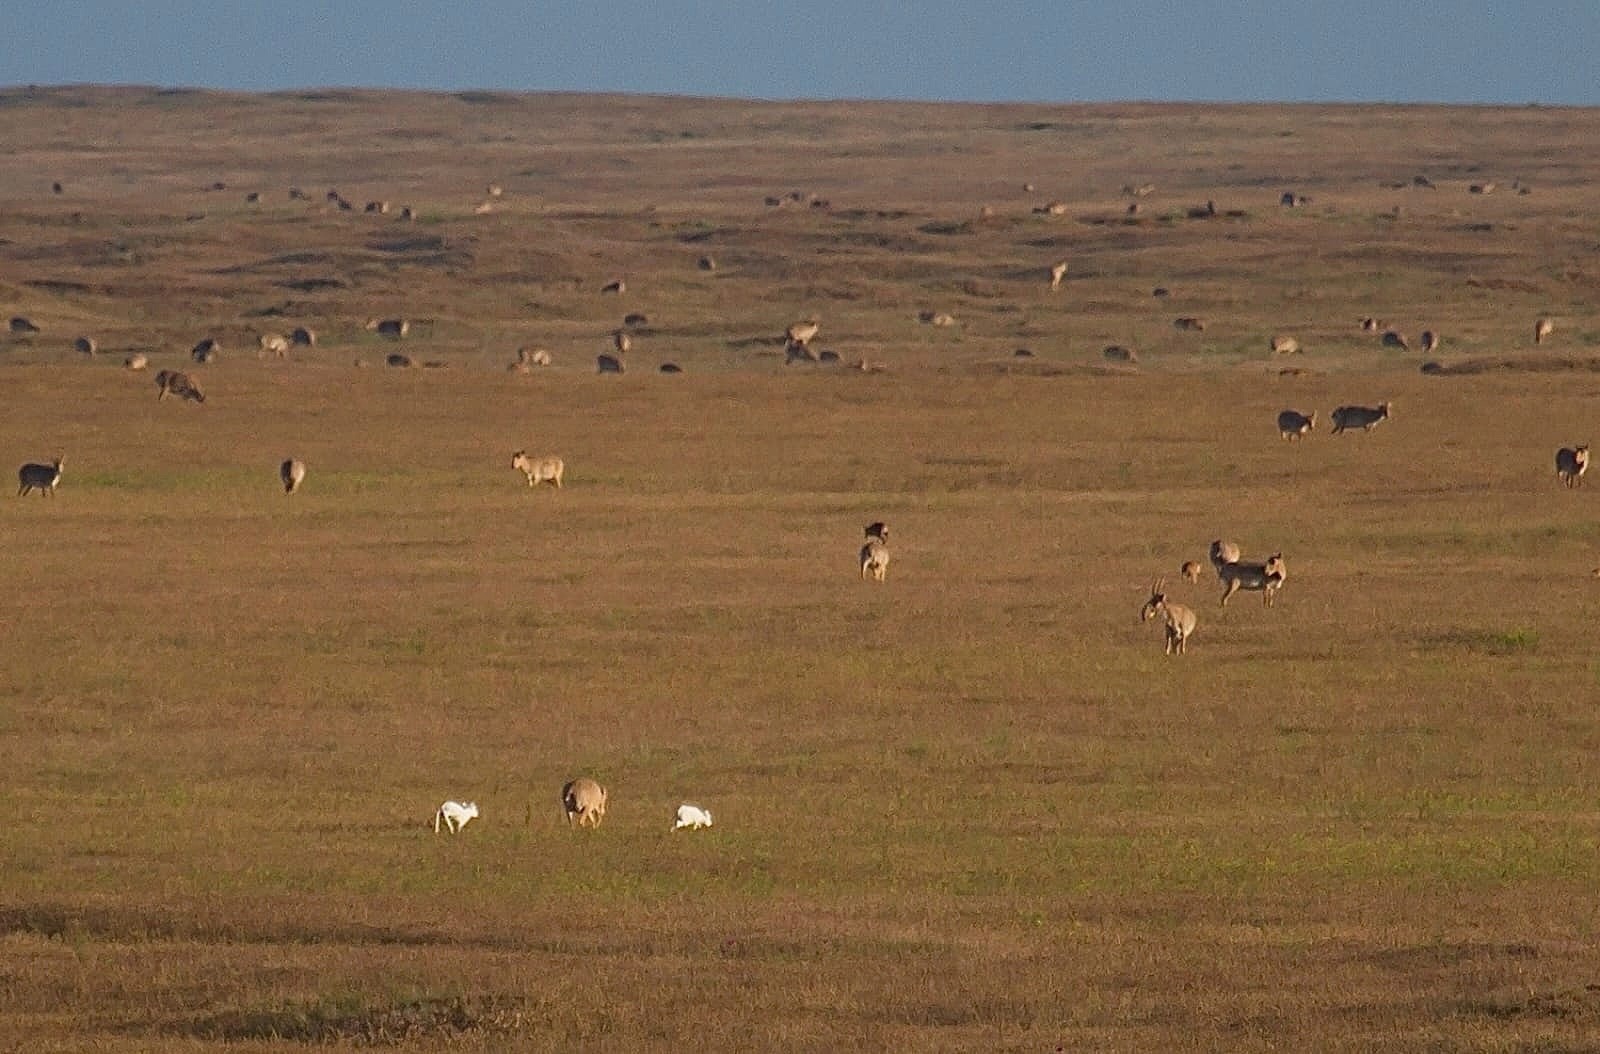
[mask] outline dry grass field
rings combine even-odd
[[[0,854],[0,1048],[54,1051],[346,1048],[818,1051],[1581,1051],[1600,1047],[1600,670],[1596,490],[1558,485],[1555,449],[1599,439],[1600,112],[1556,109],[778,104],[612,97],[310,93],[257,96],[81,88],[0,93],[0,309],[40,329],[0,337],[0,468],[65,457],[59,492],[0,502],[0,752],[9,809]],[[1258,559],[1281,549],[1290,575],[1274,607],[1176,574],[1222,536]],[[1181,659],[1136,614],[1161,574],[1200,622]],[[587,772],[611,790],[599,830],[567,830],[557,798],[563,781]],[[784,327],[806,317],[843,364],[784,364]],[[1372,431],[1329,436],[1334,406],[1388,401],[1395,414]],[[509,458],[518,449],[565,458],[565,486],[530,489]],[[888,581],[859,579],[862,526],[891,525]],[[453,837],[430,826],[444,798],[476,799],[483,815]],[[628,313],[642,313],[621,377],[594,372]],[[257,336],[313,326],[318,345],[262,360]],[[156,400],[159,368],[188,370],[206,403]],[[1319,412],[1314,434],[1284,443],[1274,418],[1286,407]],[[671,832],[681,801],[713,809],[713,829]],[[553,366],[508,372],[518,347],[548,348]],[[401,342],[363,329],[372,316],[413,321]],[[1366,315],[1405,332],[1413,350],[1383,348]],[[276,477],[289,456],[310,466],[292,497]],[[204,336],[223,342],[218,362],[188,362]],[[449,368],[385,368],[391,351]],[[1267,351],[1278,332],[1301,340],[1298,356]],[[1103,360],[1108,343],[1135,349],[1135,365]]]

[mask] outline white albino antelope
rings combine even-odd
[[[562,790],[562,802],[568,825],[599,827],[605,814],[608,794],[605,789],[592,778],[580,777],[565,784]]]
[[[1589,449],[1586,444],[1572,448],[1563,448],[1558,451],[1556,457],[1556,469],[1559,479],[1565,487],[1572,488],[1580,486],[1582,477],[1586,473],[1589,457]]]
[[[62,475],[63,457],[58,457],[50,464],[27,463],[21,466],[18,473],[19,481],[18,497],[23,496],[35,489],[39,490],[42,497],[53,497]]]
[[[304,462],[297,459],[287,459],[280,465],[280,478],[286,493],[291,494],[295,493],[303,481],[306,475],[306,467]]]
[[[677,808],[674,830],[687,828],[694,830],[713,826],[713,819],[710,811],[689,803],[684,803]]]
[[[1219,566],[1218,573],[1225,587],[1220,606],[1225,606],[1232,595],[1242,589],[1263,592],[1264,607],[1272,607],[1277,591],[1281,589],[1286,579],[1286,568],[1280,552],[1268,558],[1264,563],[1244,563],[1236,560]]]
[[[1335,409],[1331,416],[1333,425],[1331,434],[1339,434],[1347,430],[1358,429],[1370,431],[1379,423],[1390,418],[1392,411],[1391,404],[1385,401],[1376,408],[1360,406],[1342,406]]]
[[[564,471],[564,463],[561,458],[552,456],[531,458],[525,452],[519,450],[513,454],[511,464],[513,468],[521,470],[525,475],[530,488],[547,481],[560,490]]]
[[[1163,618],[1165,626],[1165,654],[1185,654],[1187,640],[1197,626],[1196,614],[1189,608],[1169,602],[1164,592],[1164,579],[1156,579],[1151,588],[1151,595],[1141,610],[1140,621],[1148,621],[1158,616]]]
[[[1281,437],[1286,440],[1296,440],[1309,434],[1315,429],[1316,415],[1315,410],[1308,415],[1292,410],[1285,410],[1278,415],[1277,422]]]
[[[470,820],[479,816],[479,811],[475,802],[458,802],[450,799],[441,805],[434,818],[434,830],[437,834],[443,825],[452,834],[458,833]]]

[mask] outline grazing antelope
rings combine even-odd
[[[549,456],[535,459],[528,456],[524,450],[513,453],[511,465],[525,474],[530,489],[540,483],[549,482],[559,490],[562,485],[562,479],[564,472],[564,463],[560,457]]]
[[[1582,476],[1586,473],[1590,450],[1586,444],[1572,448],[1563,448],[1558,451],[1556,457],[1556,469],[1559,479],[1566,488],[1580,487]]]
[[[592,778],[581,777],[564,784],[561,797],[568,824],[573,825],[575,816],[577,826],[599,827],[605,814],[608,794],[606,790]]]
[[[1063,282],[1068,270],[1068,263],[1064,260],[1051,266],[1050,271],[1050,286],[1051,290],[1058,290]]]
[[[1302,351],[1301,345],[1297,338],[1289,335],[1279,334],[1272,337],[1269,343],[1270,351],[1274,354],[1296,354]]]
[[[385,361],[386,365],[396,368],[408,368],[414,365],[413,361],[409,356],[402,353],[392,353],[386,356]]]
[[[98,349],[96,341],[92,338],[85,336],[80,336],[74,340],[74,350],[82,354],[90,356],[95,355]]]
[[[1543,340],[1553,333],[1554,325],[1553,320],[1543,316],[1536,321],[1534,329],[1534,338],[1536,344],[1542,344]]]
[[[1364,332],[1376,332],[1383,328],[1383,323],[1379,320],[1373,317],[1364,317],[1360,323],[1361,327]]]
[[[18,497],[23,496],[35,489],[39,490],[42,497],[53,497],[62,475],[63,457],[58,457],[50,464],[27,463],[21,466],[18,473],[19,483]]]
[[[923,323],[938,327],[948,327],[955,324],[955,318],[948,313],[926,310],[919,313],[918,320]]]
[[[1335,409],[1331,416],[1333,424],[1331,434],[1339,434],[1346,430],[1359,428],[1365,431],[1371,431],[1377,424],[1391,417],[1391,403],[1383,402],[1376,409],[1362,406],[1342,406]]]
[[[296,459],[287,459],[280,465],[280,478],[286,493],[291,494],[295,493],[303,481],[306,475],[306,466],[303,461]]]
[[[885,579],[890,557],[888,548],[882,537],[870,537],[860,551],[860,569],[861,577],[864,581],[870,576],[874,581],[882,583]]]
[[[198,342],[191,350],[191,359],[198,364],[205,364],[215,361],[219,356],[222,349],[221,342],[214,337],[207,337]]]
[[[452,834],[457,834],[470,820],[479,816],[479,810],[474,802],[458,802],[453,800],[444,802],[437,811],[434,821],[434,832],[439,833],[442,824]]]
[[[1102,354],[1104,358],[1110,361],[1119,361],[1134,364],[1138,362],[1138,355],[1133,349],[1119,345],[1112,345],[1104,348]]]
[[[1390,329],[1384,332],[1381,338],[1381,345],[1385,347],[1392,347],[1404,351],[1409,350],[1409,345],[1403,334],[1398,331]]]
[[[622,279],[615,279],[602,286],[600,290],[601,294],[621,294],[626,292],[627,288],[626,282]]]
[[[552,358],[549,352],[544,349],[526,347],[518,350],[518,360],[531,366],[549,366],[552,362]]]
[[[1441,339],[1435,331],[1429,330],[1424,330],[1420,337],[1420,342],[1422,350],[1426,353],[1431,353],[1437,350],[1441,343]]]
[[[148,367],[148,357],[141,353],[137,353],[126,358],[124,362],[124,367],[131,371],[139,371]]]
[[[503,189],[498,183],[490,183],[486,188],[486,193],[488,197],[495,198],[501,197],[503,193]]]
[[[399,213],[401,221],[414,221],[416,217],[416,213],[413,207],[409,205],[403,205]]]
[[[681,367],[672,362],[665,362],[658,367],[658,371],[663,374],[679,374],[683,372]]]
[[[1141,610],[1140,618],[1143,623],[1161,615],[1165,625],[1165,654],[1183,655],[1186,650],[1186,641],[1196,628],[1197,620],[1195,613],[1185,606],[1170,603],[1164,592],[1164,579],[1156,579],[1151,588],[1151,595]]]
[[[317,335],[315,331],[307,327],[301,326],[294,329],[290,335],[290,342],[297,346],[314,346],[317,342]]]
[[[679,806],[676,812],[676,818],[673,829],[677,830],[685,828],[696,830],[713,826],[713,820],[710,811],[689,803],[684,803]]]
[[[1173,324],[1176,329],[1194,331],[1204,331],[1206,327],[1205,321],[1201,318],[1190,316],[1183,316],[1175,319]]]
[[[1186,580],[1191,583],[1198,583],[1202,570],[1200,562],[1190,560],[1183,563],[1180,568],[1180,575]]]
[[[625,354],[631,349],[631,339],[628,333],[621,328],[613,332],[613,343],[616,350],[619,354]]]
[[[1229,598],[1241,589],[1264,592],[1264,607],[1272,607],[1276,592],[1283,586],[1286,579],[1286,568],[1280,552],[1268,558],[1264,563],[1244,563],[1237,560],[1220,565],[1218,570],[1225,587],[1220,604],[1225,607]]]
[[[156,373],[155,380],[158,387],[158,402],[170,394],[185,400],[202,403],[206,400],[203,393],[187,374],[177,371],[163,370]]]
[[[1278,415],[1277,422],[1281,437],[1286,440],[1297,440],[1314,431],[1316,416],[1315,410],[1308,415],[1292,410],[1284,410]]]
[[[494,202],[489,201],[484,201],[475,206],[472,211],[474,215],[487,215],[493,212],[495,208]]]
[[[702,256],[697,261],[697,266],[699,270],[710,272],[715,271],[717,267],[716,260],[710,256]]]
[[[401,339],[409,333],[410,324],[408,320],[398,318],[386,319],[374,319],[368,319],[364,326],[366,330],[375,332],[380,336],[392,339]]]
[[[624,366],[621,360],[615,356],[608,354],[597,355],[597,372],[604,374],[608,373],[623,374]]]
[[[290,340],[281,334],[265,334],[258,337],[258,343],[261,356],[270,354],[280,358],[286,357],[290,346]]]
[[[18,316],[10,318],[9,329],[14,334],[32,334],[40,332],[40,328],[29,319],[22,316]]]

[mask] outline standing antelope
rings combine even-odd
[[[18,497],[23,496],[35,489],[39,490],[42,497],[53,497],[62,475],[63,457],[58,457],[50,464],[27,463],[21,466],[18,473],[19,481]]]
[[[888,548],[882,537],[869,535],[865,545],[860,549],[860,573],[863,580],[870,576],[874,581],[882,583],[885,579],[890,557]]]
[[[1587,444],[1573,448],[1563,448],[1558,451],[1556,457],[1556,470],[1563,485],[1569,488],[1581,486],[1581,479],[1586,471],[1589,457]]]
[[[1335,409],[1332,414],[1332,434],[1338,434],[1349,429],[1359,428],[1365,431],[1371,431],[1377,424],[1391,417],[1391,403],[1383,402],[1376,409],[1362,406],[1342,406]]]
[[[1543,340],[1553,333],[1554,326],[1552,318],[1542,317],[1536,321],[1534,329],[1535,344],[1542,344]]]
[[[1272,607],[1276,592],[1283,586],[1286,579],[1286,569],[1281,553],[1276,553],[1260,564],[1235,561],[1220,565],[1218,570],[1225,587],[1220,604],[1225,607],[1229,598],[1241,589],[1252,591],[1263,591],[1265,607]]]
[[[511,464],[513,468],[521,470],[526,476],[529,488],[548,481],[559,490],[562,486],[562,479],[564,472],[564,463],[561,458],[552,456],[531,459],[524,451],[519,450],[513,454]]]
[[[598,827],[606,812],[607,791],[591,777],[581,777],[565,784],[562,790],[562,802],[568,824],[573,825],[575,816],[577,826]]]
[[[280,465],[280,478],[287,494],[294,494],[303,481],[306,475],[306,467],[303,461],[296,459],[287,459]]]
[[[157,373],[155,379],[158,389],[158,401],[163,400],[169,393],[182,399],[204,404],[205,396],[188,375],[179,371],[163,370]]]
[[[1292,410],[1284,410],[1278,415],[1277,422],[1281,437],[1286,440],[1295,440],[1311,433],[1314,429],[1317,416],[1315,410],[1308,415]]]
[[[1063,282],[1068,270],[1068,263],[1064,260],[1051,266],[1050,271],[1050,286],[1051,290],[1058,290]]]
[[[1141,610],[1140,618],[1143,623],[1159,615],[1163,617],[1165,625],[1165,654],[1183,655],[1186,650],[1186,641],[1196,628],[1197,620],[1195,613],[1185,606],[1170,603],[1164,592],[1164,579],[1156,579],[1151,588],[1151,595]]]
[[[1201,565],[1196,561],[1184,561],[1180,568],[1180,573],[1183,578],[1191,583],[1198,583],[1201,573]]]

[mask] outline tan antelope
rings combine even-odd
[[[41,332],[40,327],[24,316],[15,316],[10,319],[9,328],[11,333],[20,335],[35,334]]]
[[[949,327],[955,324],[955,317],[949,313],[924,310],[917,315],[920,322],[937,327]]]
[[[280,334],[265,334],[258,337],[259,352],[261,356],[272,355],[279,358],[286,358],[290,345],[290,339]]]
[[[1392,411],[1390,402],[1383,402],[1376,408],[1360,406],[1342,406],[1335,409],[1331,417],[1333,425],[1330,433],[1339,434],[1347,430],[1359,428],[1365,431],[1370,431],[1379,423],[1390,418]]]
[[[98,345],[93,338],[85,336],[80,336],[74,340],[74,350],[82,354],[89,356],[95,355],[98,349]]]
[[[870,576],[872,580],[880,583],[885,581],[887,569],[890,561],[890,554],[886,543],[882,537],[870,535],[860,551],[860,576],[864,581]]]
[[[627,286],[625,280],[619,278],[611,281],[602,286],[600,290],[601,294],[614,294],[619,295],[627,292]]]
[[[183,400],[204,403],[205,397],[203,393],[187,374],[177,371],[163,370],[156,373],[155,380],[158,387],[158,401],[164,400],[169,393]]]
[[[1547,317],[1541,317],[1536,321],[1534,329],[1534,338],[1536,344],[1540,344],[1553,333],[1554,325],[1553,320]]]
[[[1199,582],[1202,570],[1201,564],[1197,561],[1190,560],[1183,562],[1180,568],[1180,575],[1191,584]]]
[[[198,364],[207,364],[217,360],[222,350],[221,342],[215,338],[207,337],[196,344],[191,350],[191,359]]]
[[[367,320],[364,326],[366,330],[374,332],[383,337],[394,339],[404,338],[410,331],[410,321],[401,318],[381,319],[373,318]]]
[[[597,372],[603,374],[611,373],[620,374],[624,373],[624,364],[618,357],[608,354],[602,354],[597,357]]]
[[[124,362],[124,367],[131,371],[139,371],[148,367],[148,357],[142,353],[137,353],[126,358]]]
[[[1103,348],[1102,357],[1110,361],[1118,361],[1135,364],[1139,361],[1135,350],[1122,345],[1113,345]]]
[[[552,456],[531,459],[524,451],[519,450],[513,454],[511,465],[524,473],[530,488],[540,483],[548,482],[558,489],[562,488],[562,479],[564,472],[564,463],[561,458]]]
[[[1240,547],[1234,543],[1219,539],[1212,542],[1209,551],[1209,560],[1220,576],[1222,565],[1239,562],[1241,556]]]
[[[790,343],[802,346],[808,345],[816,337],[820,330],[820,324],[814,320],[803,320],[789,326],[786,331],[786,338]]]
[[[1273,335],[1269,342],[1270,351],[1274,354],[1296,354],[1302,351],[1301,345],[1297,338],[1283,334]]]
[[[1384,332],[1381,338],[1381,345],[1385,347],[1392,347],[1404,351],[1409,350],[1409,343],[1403,334],[1396,330],[1391,329]]]
[[[27,463],[21,466],[18,473],[19,483],[18,497],[23,496],[35,489],[39,490],[42,497],[53,497],[62,475],[63,457],[58,457],[50,464]]]
[[[1556,457],[1556,470],[1561,483],[1568,488],[1581,487],[1581,480],[1586,471],[1589,458],[1589,449],[1586,444],[1572,448],[1563,448],[1558,451]]]
[[[605,816],[608,795],[605,789],[592,778],[580,777],[563,785],[561,798],[568,825],[598,827]]]
[[[301,326],[294,329],[290,335],[290,340],[293,345],[307,347],[314,346],[317,342],[317,335],[315,331],[307,327]]]
[[[626,354],[631,348],[631,339],[629,334],[625,330],[619,329],[613,332],[613,343],[616,351],[620,354]]]
[[[1377,332],[1384,327],[1383,322],[1376,318],[1372,317],[1365,317],[1360,322],[1361,327],[1364,332]]]
[[[1218,572],[1225,586],[1220,605],[1225,607],[1230,597],[1240,590],[1264,592],[1264,607],[1272,607],[1276,592],[1281,589],[1286,579],[1286,568],[1280,552],[1268,558],[1264,563],[1244,563],[1237,560],[1219,565]]]
[[[1065,261],[1060,261],[1050,267],[1050,290],[1058,290],[1063,282],[1068,270],[1068,263]]]
[[[297,459],[287,459],[280,465],[280,478],[286,493],[291,494],[295,493],[303,482],[306,475],[306,467],[304,462]]]
[[[518,349],[516,363],[529,366],[549,366],[552,361],[550,353],[544,349],[527,346]]]
[[[1151,588],[1151,595],[1141,610],[1140,618],[1143,623],[1159,616],[1163,618],[1165,627],[1165,655],[1181,655],[1185,653],[1187,640],[1197,626],[1196,614],[1189,608],[1169,602],[1164,592],[1164,579],[1156,579]]]
[[[1308,415],[1292,410],[1284,410],[1277,416],[1277,423],[1281,438],[1288,440],[1297,440],[1311,433],[1314,429],[1317,416],[1315,410]]]
[[[1435,331],[1429,330],[1424,330],[1420,337],[1420,342],[1422,350],[1426,353],[1431,353],[1437,350],[1441,343],[1441,338]]]
[[[1206,323],[1202,318],[1190,316],[1183,316],[1175,319],[1173,324],[1176,329],[1190,331],[1204,331],[1206,327]]]

